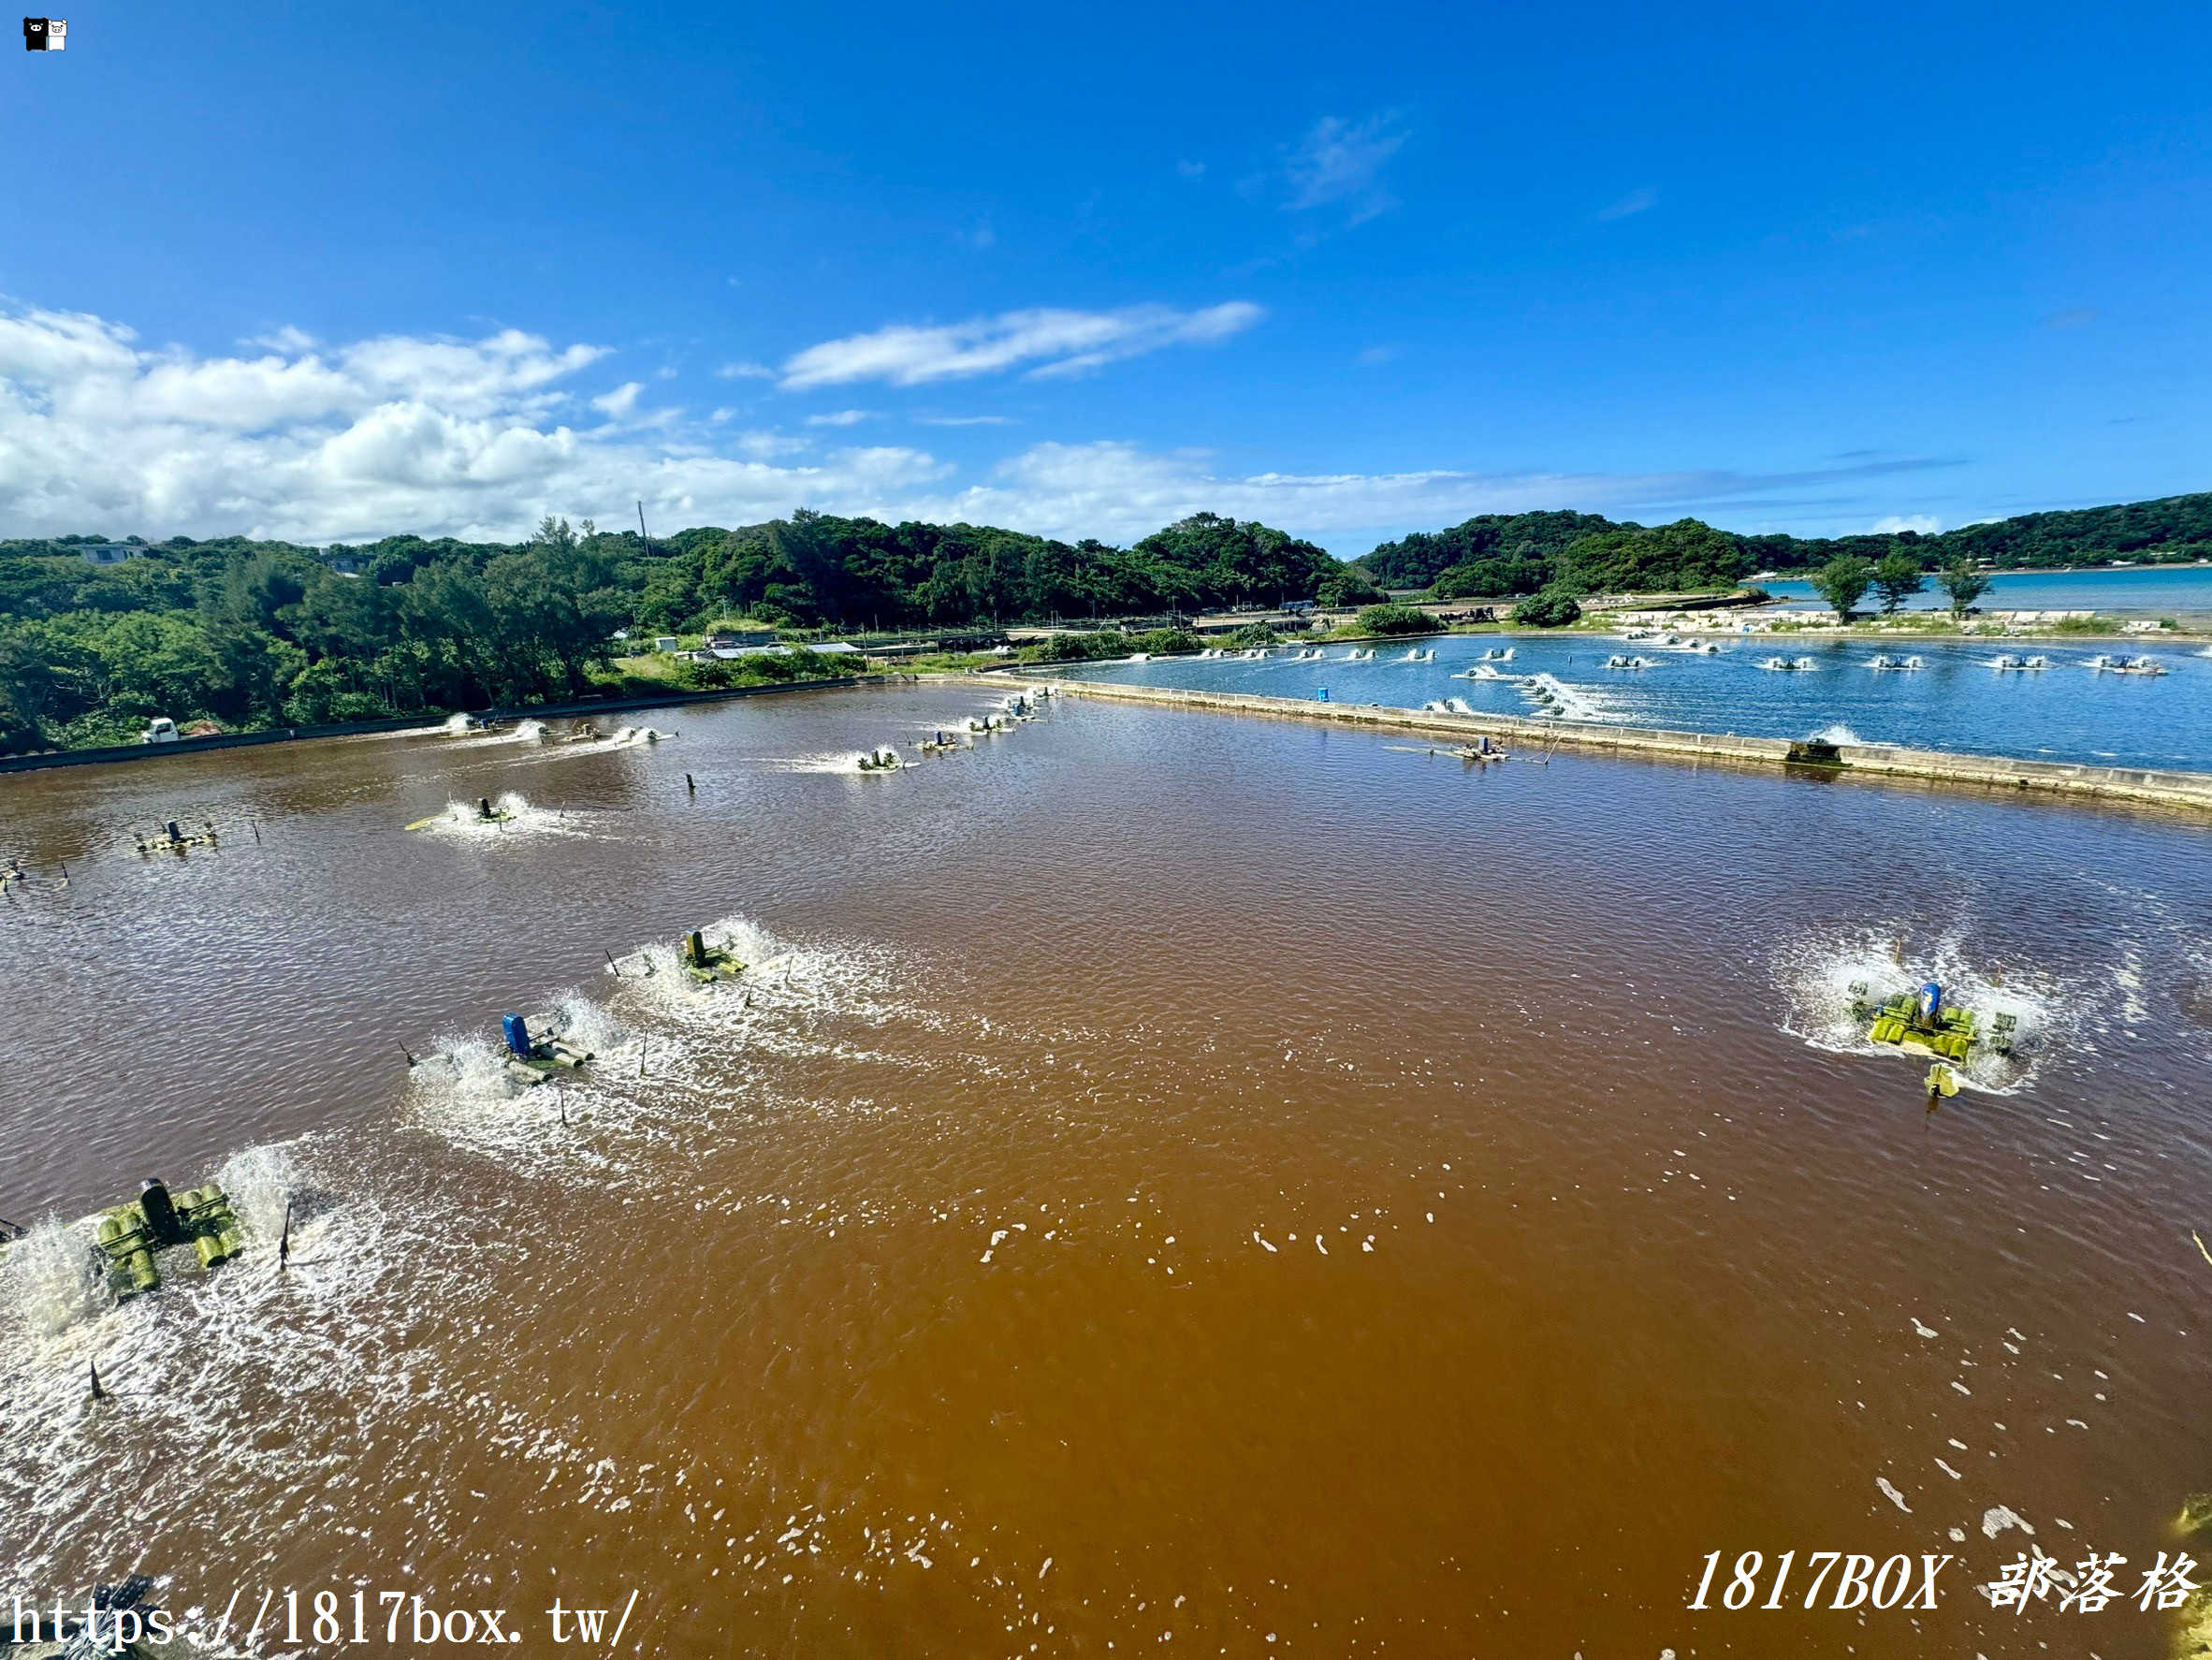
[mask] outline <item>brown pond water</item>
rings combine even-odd
[[[991,694],[958,687],[809,694],[661,713],[662,745],[376,737],[0,779],[0,843],[36,876],[0,901],[0,1214],[42,1223],[0,1272],[0,1597],[150,1570],[173,1609],[357,1586],[510,1613],[548,1654],[544,1608],[634,1606],[625,1653],[828,1656],[1166,1653],[1495,1655],[2165,1653],[2168,1623],[2140,1610],[1995,1612],[1972,1590],[2032,1541],[2062,1560],[2119,1551],[2130,1594],[2186,1494],[2212,1486],[2205,1382],[2212,1269],[2189,1236],[2212,1228],[2212,844],[2200,828],[2091,812],[1573,756],[1473,770],[1364,734],[1089,704],[887,779],[853,776],[853,753],[980,713]],[[83,1219],[150,1175],[225,1181],[255,1232],[243,1261],[110,1309],[81,1271]],[[2029,1052],[1929,1115],[1914,1064],[1855,1043],[1845,985],[1943,980],[2022,1016]],[[1934,1611],[1797,1609],[1691,1612],[1707,1553],[1759,1552],[1845,1552],[1952,1553]],[[563,1087],[508,1096],[489,1058],[501,1012],[562,1005],[600,1059]],[[773,964],[748,994],[679,992],[665,945],[694,925]],[[221,847],[140,859],[131,833],[167,817],[217,823]],[[480,795],[517,797],[512,826],[400,827]],[[661,971],[617,982],[604,960],[649,944]],[[287,1200],[295,1260],[274,1261]]]

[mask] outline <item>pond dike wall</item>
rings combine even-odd
[[[1978,756],[1871,744],[1836,745],[1839,765],[1792,764],[1789,740],[1488,714],[1463,715],[1259,695],[1041,677],[1033,677],[1069,694],[1107,700],[1288,719],[1424,735],[1455,745],[1483,736],[1505,740],[1521,753],[1557,749],[1645,755],[1665,760],[1729,763],[1809,775],[1918,780],[2005,794],[2131,802],[2176,808],[2212,819],[2212,773],[2104,766]]]

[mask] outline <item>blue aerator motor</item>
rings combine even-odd
[[[502,1025],[506,1042],[517,1057],[527,1060],[531,1055],[531,1041],[525,1018],[517,1013],[510,1012],[503,1015]]]
[[[1943,992],[1939,983],[1931,981],[1921,986],[1917,1000],[1917,1014],[1919,1022],[1924,1026],[1933,1026],[1942,1014]]]

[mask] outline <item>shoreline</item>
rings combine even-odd
[[[309,727],[254,729],[173,742],[43,751],[28,755],[0,756],[0,775],[69,766],[105,764],[274,744],[383,734],[438,734],[451,715],[434,719],[409,717]],[[789,692],[831,690],[899,681],[913,677],[899,671],[800,681],[771,681],[735,687],[671,690],[669,693],[458,711],[487,723],[546,718],[557,719],[684,706]]]
[[[1461,742],[1486,736],[1532,745],[1646,756],[1677,763],[1717,761],[1756,769],[1838,779],[1913,780],[1988,794],[2077,802],[2120,802],[2178,809],[2203,821],[2212,821],[2212,773],[2030,761],[1870,744],[1838,744],[1836,764],[1793,761],[1791,740],[1688,731],[1542,721],[1524,716],[1444,714],[1391,707],[1033,676],[1069,694],[1114,701],[1427,734]]]
[[[2212,560],[2176,561],[2133,561],[2118,564],[2084,564],[1992,569],[1983,574],[1994,578],[2051,575],[2055,573],[2072,575],[2117,571],[2147,570],[2185,570],[2212,569]],[[1806,577],[1776,572],[1765,574],[1765,579],[1772,581],[1803,581]],[[1744,584],[1754,584],[1760,582],[1760,575],[1743,577]]]

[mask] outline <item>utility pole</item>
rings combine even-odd
[[[641,543],[648,556],[650,552],[649,537],[647,532],[645,517],[643,513],[642,499],[636,502],[640,525]]]

